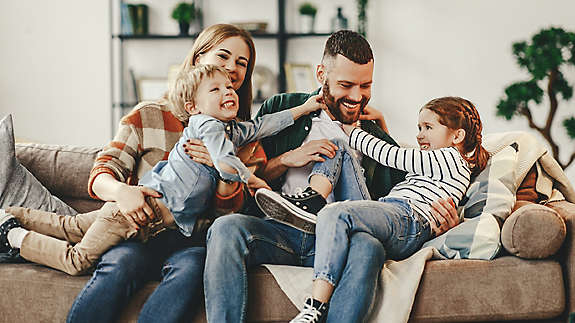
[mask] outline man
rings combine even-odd
[[[263,145],[269,160],[264,171],[264,177],[273,189],[291,193],[302,187],[308,187],[307,176],[314,162],[323,160],[321,156],[334,157],[336,146],[327,139],[346,135],[335,121],[350,124],[356,122],[362,114],[370,98],[373,72],[373,56],[369,43],[359,34],[349,31],[337,31],[327,40],[321,64],[317,67],[316,76],[321,85],[321,97],[328,110],[302,117],[295,124],[276,135],[262,140]],[[277,264],[313,267],[315,237],[313,233],[303,231],[275,221],[242,214],[235,214],[218,218],[209,230],[207,242],[207,256],[204,278],[207,318],[209,322],[245,322],[247,310],[247,269],[262,264]],[[377,279],[385,258],[385,251],[382,244],[369,234],[359,233],[351,237],[349,255],[341,281],[336,288],[331,299],[327,322],[360,322],[366,317],[374,297]],[[385,195],[394,184],[403,179],[403,174],[391,170],[367,158],[363,158],[362,165],[365,171],[366,182],[373,199]],[[262,105],[259,115],[276,112],[303,104],[318,93],[308,94],[298,93],[276,95]],[[455,210],[445,201],[440,201],[435,208],[440,225],[435,229],[438,234],[456,224]],[[363,121],[362,128],[378,137],[396,144],[374,121]],[[337,191],[333,200],[338,200]]]

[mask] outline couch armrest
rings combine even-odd
[[[567,234],[560,253],[560,259],[562,267],[566,292],[566,306],[567,314],[575,312],[575,233],[575,204],[565,201],[561,201],[557,202],[553,202],[546,205],[556,210],[565,221],[567,232]]]

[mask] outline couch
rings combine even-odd
[[[493,322],[526,320],[540,322],[567,322],[569,314],[575,312],[575,254],[573,237],[575,233],[575,204],[564,201],[548,204],[565,222],[566,238],[558,252],[543,259],[524,259],[505,252],[495,260],[434,260],[427,263],[416,297],[409,322]],[[0,277],[2,292],[0,298],[0,322],[63,322],[72,303],[90,276],[73,276],[39,265],[30,263],[0,264]],[[32,144],[17,144],[16,149],[18,159],[31,173],[55,195],[80,212],[92,211],[102,205],[101,201],[91,199],[86,190],[89,171],[98,149],[94,148]],[[297,309],[288,299],[267,269],[263,267],[251,271],[249,278],[249,322],[286,322],[298,313]],[[135,322],[140,307],[158,283],[151,282],[131,300],[128,307],[118,320],[121,322]],[[523,231],[538,238],[545,227],[538,214],[523,212],[521,219],[528,219],[537,232]],[[206,316],[202,305],[192,322],[204,322]],[[502,230],[503,234],[518,234],[519,230]],[[66,176],[72,173],[78,176]]]

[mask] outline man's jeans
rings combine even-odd
[[[386,259],[400,260],[408,257],[418,250],[431,236],[430,224],[427,220],[413,211],[407,200],[392,198],[386,198],[382,201],[351,201],[332,203],[323,208],[319,213],[316,228],[316,254],[314,268],[314,279],[320,278],[338,287],[345,270],[348,257],[353,254],[351,248],[351,238],[358,233],[365,233],[377,239],[384,246]]]
[[[175,230],[166,230],[146,244],[133,241],[124,242],[112,248],[102,256],[90,280],[76,298],[68,314],[67,323],[98,323],[115,322],[133,297],[150,280],[162,280],[146,301],[139,315],[138,322],[160,323],[165,322],[179,322],[189,320],[200,307],[202,298],[201,293],[205,254],[205,247],[190,247],[191,241]]]
[[[353,200],[370,200],[370,194],[368,190],[360,163],[354,155],[349,145],[344,141],[339,139],[331,140],[338,148],[334,157],[330,158],[322,156],[325,160],[324,162],[316,162],[308,178],[311,179],[312,176],[319,175],[326,177],[332,185],[333,189],[333,195],[336,201]]]
[[[248,269],[261,264],[276,264],[313,267],[315,251],[315,236],[271,220],[240,214],[233,214],[218,218],[208,232],[206,265],[204,275],[204,288],[206,300],[206,309],[208,322],[245,322],[247,313],[248,287],[247,277]],[[383,265],[385,253],[382,244],[371,235],[360,232],[350,237],[349,252],[340,281],[333,294],[328,315],[328,322],[361,322],[367,315],[375,294],[375,289],[379,273]]]

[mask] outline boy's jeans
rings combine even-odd
[[[366,233],[380,241],[385,250],[385,258],[397,260],[404,259],[419,250],[424,243],[431,238],[431,232],[429,222],[424,218],[413,211],[407,200],[392,198],[386,198],[382,201],[349,201],[332,203],[323,208],[319,213],[316,228],[316,253],[314,265],[314,280],[320,278],[335,286],[340,282],[347,260],[350,255],[350,245],[351,237],[359,233]]]
[[[115,203],[107,203],[99,210],[74,216],[65,216],[47,212],[18,207],[8,208],[6,211],[14,216],[25,229],[31,230],[24,239],[20,250],[21,256],[25,259],[63,271],[71,275],[79,275],[85,273],[97,262],[101,255],[113,246],[125,240],[133,238],[144,241],[174,224],[173,219],[168,209],[153,198],[148,198],[147,201],[154,211],[156,221],[138,230],[132,228],[119,210]]]
[[[332,185],[333,189],[333,195],[336,201],[351,200],[370,200],[371,198],[368,190],[360,163],[352,152],[350,146],[344,141],[339,139],[331,140],[338,148],[334,157],[330,158],[322,156],[325,160],[324,162],[316,162],[308,179],[315,175],[320,175],[326,177]]]

